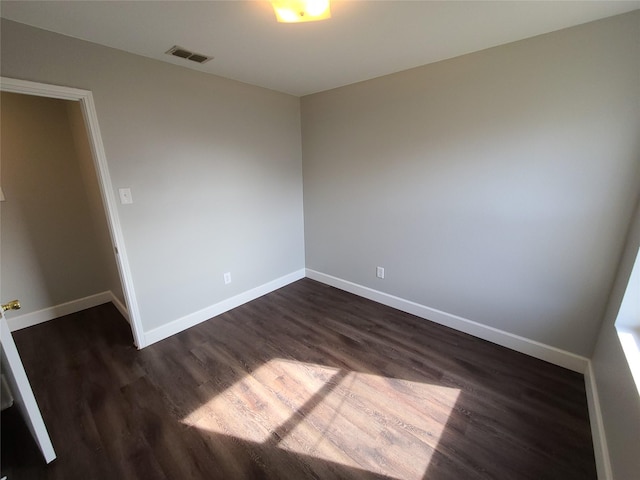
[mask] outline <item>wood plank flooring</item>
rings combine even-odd
[[[422,479],[435,480],[486,479],[596,479],[583,376],[315,282],[304,279],[140,351],[134,349],[128,325],[110,303],[15,333],[15,338],[59,458],[46,467],[35,451],[16,432],[14,421],[3,413],[2,442],[3,446],[2,471],[11,479]]]

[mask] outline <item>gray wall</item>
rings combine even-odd
[[[639,11],[302,98],[302,122],[306,267],[584,356],[591,357],[640,183],[640,82]],[[387,268],[384,281],[374,277],[377,265]]]
[[[601,406],[601,411],[610,454],[614,478],[623,480],[636,478],[640,469],[639,441],[640,437],[640,396],[635,384],[626,358],[622,349],[614,326],[618,312],[636,256],[640,247],[640,203],[633,220],[614,286],[592,360],[592,365]],[[637,290],[635,296],[640,294]]]
[[[1,146],[3,190],[7,201],[0,203],[0,217],[2,225],[1,257],[2,299],[20,299],[25,314],[106,291],[109,285],[88,203],[88,198],[77,156],[65,101],[2,92],[1,97]]]
[[[113,188],[131,187],[134,204],[117,206],[145,332],[304,267],[304,259],[299,99],[295,97],[201,73],[4,20],[1,29],[2,76],[92,90]],[[224,285],[223,272],[232,272],[232,284]]]

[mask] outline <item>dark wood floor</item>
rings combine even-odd
[[[381,479],[581,479],[596,479],[583,376],[311,281],[304,279],[139,352],[133,347],[129,327],[112,305],[105,305],[14,333],[59,458],[46,467],[34,451],[15,431],[14,419],[2,417],[3,471],[10,480],[43,479],[321,479],[344,478]]]

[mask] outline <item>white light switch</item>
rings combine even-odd
[[[130,188],[119,188],[119,193],[121,204],[131,204],[133,203],[132,196]]]

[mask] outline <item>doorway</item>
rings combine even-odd
[[[66,127],[59,125],[55,119],[37,134],[56,138],[48,154],[66,155],[57,151],[64,147],[64,129],[70,136],[71,148],[76,157],[76,166],[60,163],[47,166],[48,172],[41,171],[42,166],[32,165],[19,174],[11,171],[13,182],[23,182],[23,199],[25,188],[35,194],[28,195],[21,208],[29,210],[32,218],[30,225],[21,224],[21,219],[12,218],[12,235],[4,234],[5,240],[20,244],[16,251],[29,263],[21,281],[25,284],[17,294],[29,287],[29,293],[38,309],[23,316],[33,324],[111,300],[130,323],[134,342],[138,348],[144,347],[145,343],[121,231],[91,93],[87,91],[18,80],[1,78],[0,85],[3,94],[12,96],[7,104],[25,99],[25,106],[13,110],[29,116],[36,104],[45,105],[49,115],[59,119],[66,115],[68,122]],[[9,209],[11,185],[3,184],[3,210],[17,218],[21,212]],[[36,138],[29,139],[29,132],[21,132],[22,140],[29,150],[38,143]],[[11,295],[2,283],[0,287],[3,296]],[[69,291],[77,292],[74,299],[68,300]],[[65,265],[65,257],[75,259],[75,264],[70,262]],[[4,183],[11,180],[2,175]],[[34,228],[33,218],[39,219]],[[48,301],[49,307],[41,308]],[[57,211],[64,206],[64,212]],[[52,229],[43,228],[48,224]],[[29,152],[37,156],[39,152]]]

